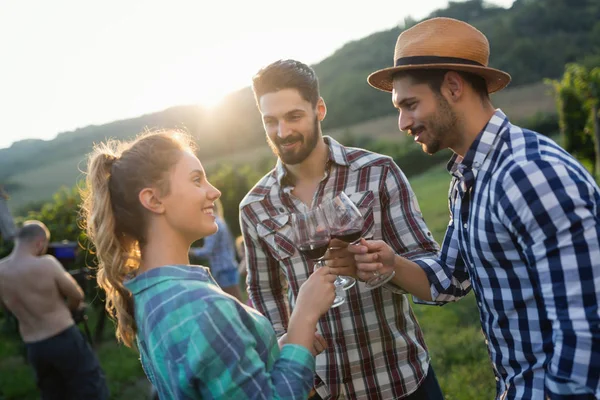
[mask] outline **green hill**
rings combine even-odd
[[[259,117],[250,88],[244,88],[229,95],[219,107],[209,112],[196,106],[179,106],[136,118],[87,127],[59,134],[53,141],[29,140],[15,143],[9,148],[0,150],[0,181],[11,195],[10,207],[14,209],[28,202],[47,199],[60,185],[73,185],[80,174],[78,169],[93,143],[109,138],[128,138],[145,129],[177,127],[185,127],[198,138],[200,158],[208,165],[225,162],[254,162],[269,155]],[[545,87],[539,83],[544,78],[560,77],[566,62],[583,61],[595,54],[600,54],[600,2],[591,0],[517,0],[509,10],[492,6],[481,0],[450,2],[448,7],[434,12],[431,16],[450,16],[470,22],[479,28],[488,36],[492,50],[491,65],[505,70],[513,75],[513,81],[507,90],[494,96],[494,102],[507,111],[513,120],[521,120],[540,112],[554,112],[553,100]],[[390,137],[398,135],[394,113],[389,96],[368,86],[365,79],[370,72],[391,65],[393,47],[401,28],[394,28],[348,43],[314,66],[320,79],[322,94],[328,105],[328,116],[324,123],[324,130],[334,136],[349,133],[373,137]],[[407,18],[406,27],[417,23]]]

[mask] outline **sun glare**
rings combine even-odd
[[[138,86],[133,107],[140,113],[150,110],[160,110],[179,105],[197,105],[204,109],[211,110],[218,106],[228,94],[248,85],[251,80],[251,73],[241,74],[232,67],[222,67],[231,63],[214,63],[214,57],[206,57],[207,61],[199,55],[192,53],[178,58],[172,57],[155,60],[153,71],[140,69],[137,77],[143,84]]]
[[[217,107],[223,100],[227,93],[221,88],[209,87],[209,85],[205,86],[200,95],[201,97],[199,98],[198,103],[202,108],[209,109],[213,109]]]

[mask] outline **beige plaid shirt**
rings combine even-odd
[[[429,357],[421,330],[413,313],[408,299],[402,290],[391,284],[372,290],[367,290],[362,282],[358,283],[346,293],[346,303],[330,311],[319,320],[318,331],[327,340],[328,348],[316,358],[316,372],[315,387],[323,399],[399,399],[415,391],[428,372]],[[271,320],[278,337],[287,330],[289,311],[293,306],[300,287],[313,270],[313,262],[301,254],[295,246],[290,217],[292,213],[306,210],[307,206],[291,193],[293,188],[287,179],[284,165],[279,160],[277,166],[257,183],[240,203],[240,221],[245,243],[248,272],[248,293],[255,307]],[[438,255],[439,248],[423,219],[414,194],[405,176],[391,158],[361,149],[344,147],[330,137],[324,137],[330,151],[325,174],[314,197],[314,205],[333,197],[343,190],[364,213],[365,223],[362,237],[383,240],[392,246],[397,253],[414,260]]]

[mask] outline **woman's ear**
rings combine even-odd
[[[157,192],[154,188],[143,188],[140,192],[138,197],[141,204],[145,208],[151,212],[157,214],[163,214],[165,210],[164,205],[160,199]]]

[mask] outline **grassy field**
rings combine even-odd
[[[556,103],[554,97],[553,89],[542,82],[513,88],[509,87],[506,89],[492,95],[491,97],[494,107],[501,108],[506,115],[514,122],[528,118],[538,113],[557,113]],[[549,132],[542,132],[547,134]]]
[[[426,222],[436,240],[441,244],[442,239],[449,221],[448,199],[447,195],[451,176],[446,170],[444,164],[438,167],[434,167],[428,172],[418,176],[410,180],[410,185],[416,194],[419,201],[419,205],[424,216]],[[450,152],[447,157],[450,158]]]
[[[83,177],[81,170],[85,169],[85,162],[84,155],[61,160],[42,169],[36,169],[23,172],[12,176],[10,180],[19,184],[19,189],[10,193],[9,207],[13,210],[22,205],[50,198],[61,186],[65,186],[69,188],[75,185],[78,179]]]
[[[556,104],[550,87],[541,82],[534,84],[528,85],[521,87],[509,88],[492,95],[492,101],[495,107],[502,109],[504,113],[508,115],[513,122],[524,120],[538,113],[556,113]],[[326,133],[336,138],[347,132],[351,132],[357,135],[362,135],[367,134],[374,137],[385,139],[403,140],[408,137],[404,134],[399,132],[398,127],[398,117],[395,113],[391,115],[356,124],[352,126],[329,131]]]
[[[30,202],[48,199],[62,186],[72,187],[82,175],[80,171],[85,168],[85,153],[44,167],[11,176],[10,181],[20,185],[19,189],[11,192],[11,198],[8,203],[12,211]],[[541,83],[521,87],[509,88],[491,96],[495,106],[500,107],[515,121],[530,117],[538,112],[545,113],[552,113],[556,111],[556,106],[549,87]],[[406,136],[398,131],[397,120],[390,103],[390,109],[391,115],[360,123],[347,127],[330,130],[324,133],[338,138],[349,132],[358,135],[366,135],[383,139],[405,140]],[[203,160],[206,168],[224,163],[235,164],[248,164],[273,156],[265,141],[259,141],[254,148],[249,148],[231,155]]]

